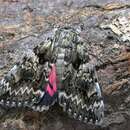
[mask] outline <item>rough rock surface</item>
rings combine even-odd
[[[95,64],[97,69],[100,83],[103,92],[105,104],[105,117],[103,125],[100,127],[96,127],[87,125],[69,118],[61,110],[57,105],[52,109],[45,113],[40,113],[21,110],[4,110],[0,107],[0,130],[123,130],[130,130],[130,77],[130,31],[130,0],[0,0],[0,78],[5,75],[15,62],[21,59],[24,54],[31,49],[40,42],[44,40],[46,36],[50,36],[52,32],[53,27],[60,26],[70,25],[78,29],[82,28],[81,36],[83,37],[86,42],[86,45],[91,56],[91,62]]]

